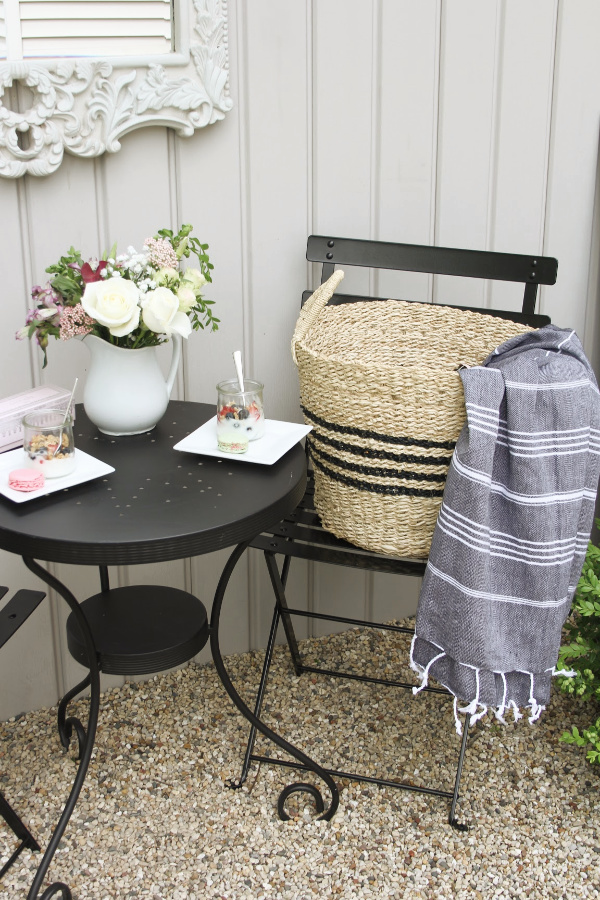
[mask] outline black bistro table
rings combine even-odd
[[[305,763],[308,759],[272,732],[244,704],[227,675],[218,644],[221,609],[229,577],[253,537],[291,512],[302,498],[307,480],[304,449],[298,443],[272,465],[248,464],[234,457],[221,459],[173,450],[173,446],[213,416],[214,406],[173,400],[155,430],[141,435],[122,437],[105,436],[89,421],[81,405],[76,408],[75,433],[76,447],[114,467],[114,473],[18,505],[0,495],[0,548],[21,555],[27,567],[64,599],[71,611],[67,625],[69,650],[90,670],[86,678],[63,698],[59,707],[59,734],[66,748],[74,731],[79,741],[80,762],[69,797],[33,881],[28,898],[37,898],[51,861],[77,801],[90,762],[98,718],[101,671],[150,673],[190,659],[209,636],[214,662],[228,694],[253,725]],[[202,602],[186,593],[155,586],[109,589],[108,566],[131,565],[192,557],[229,547],[235,547],[224,569],[214,600],[209,627]],[[68,587],[40,566],[40,561],[99,567],[101,593],[78,601]],[[165,646],[140,645],[140,622],[155,615],[168,615],[164,626]],[[87,724],[67,715],[67,703],[89,684],[90,696]],[[72,897],[69,887],[56,881],[42,893],[43,900],[53,896]],[[175,606],[162,602],[171,590]]]

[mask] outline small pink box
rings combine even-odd
[[[70,399],[71,391],[54,385],[49,384],[28,390],[21,393],[0,399],[0,453],[23,445],[23,437],[22,418],[27,413],[37,409],[46,407],[51,408],[66,409]],[[74,419],[74,406],[71,412]]]

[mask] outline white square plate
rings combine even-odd
[[[255,463],[270,465],[274,463],[312,430],[312,426],[267,419],[265,421],[265,432],[262,438],[255,441],[250,441],[248,451],[242,454],[224,452],[218,449],[216,430],[216,415],[173,447],[176,450],[236,460],[243,462]]]
[[[0,493],[14,502],[21,503],[82,483],[92,480],[115,471],[113,467],[93,457],[81,450],[75,448],[76,466],[74,471],[67,475],[54,478],[47,478],[43,487],[38,490],[26,492],[16,491],[9,487],[8,480],[9,472],[16,469],[26,468],[22,447],[14,450],[0,454]]]

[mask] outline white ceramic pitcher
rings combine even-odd
[[[129,435],[138,434],[151,430],[165,413],[175,379],[181,356],[181,337],[177,334],[171,334],[170,339],[173,345],[170,369],[166,381],[160,367],[154,347],[135,349],[121,348],[93,335],[87,335],[83,341],[91,353],[91,364],[86,377],[83,396],[84,408],[91,421],[104,433],[111,435]]]

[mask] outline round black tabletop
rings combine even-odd
[[[34,559],[88,565],[128,565],[184,558],[232,546],[255,536],[293,510],[304,494],[306,479],[305,453],[299,443],[272,465],[253,464],[234,457],[221,459],[173,450],[173,446],[213,416],[216,410],[211,405],[172,400],[165,415],[151,432],[136,436],[114,437],[102,434],[88,419],[82,406],[77,406],[74,430],[76,447],[116,468],[114,472],[91,481],[18,504],[0,495],[0,548]]]

